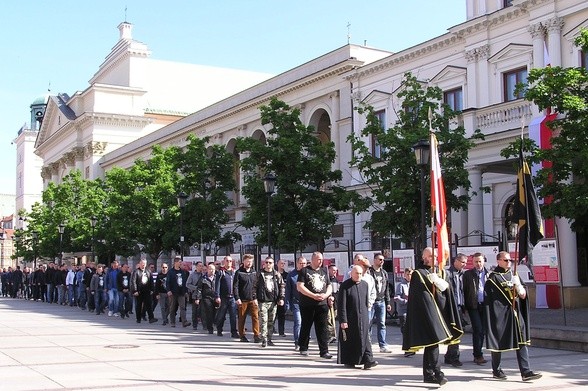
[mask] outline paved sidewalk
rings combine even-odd
[[[158,324],[137,323],[132,319],[123,319],[94,314],[74,308],[16,299],[0,298],[0,390],[199,390],[248,390],[271,389],[298,390],[355,389],[359,386],[378,387],[388,390],[426,390],[440,387],[422,383],[421,354],[406,359],[401,353],[398,327],[388,327],[388,337],[394,354],[374,353],[381,365],[368,371],[344,369],[333,360],[319,359],[316,345],[311,344],[310,357],[302,357],[293,350],[290,338],[276,338],[277,347],[261,349],[258,344],[237,342],[226,335],[222,337],[195,332],[190,328],[172,328]],[[518,373],[514,353],[504,354],[503,363],[509,381],[492,380],[489,364],[478,366],[471,362],[470,336],[466,334],[462,348],[463,368],[443,368],[449,382],[441,389],[463,391],[464,387],[474,390],[570,390],[588,387],[588,354],[569,351],[531,348],[532,368],[545,374],[542,379],[530,383],[522,382]],[[291,331],[291,323],[287,322],[287,331]]]

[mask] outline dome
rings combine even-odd
[[[46,94],[38,96],[32,103],[31,106],[44,105],[46,105],[49,99],[50,94],[48,93],[46,93]]]

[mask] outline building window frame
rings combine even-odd
[[[375,159],[380,160],[385,152],[385,148],[381,146],[376,135],[371,134],[371,151],[372,155]],[[380,126],[383,132],[387,131],[385,127],[386,121],[386,111],[383,109],[381,110],[374,111],[374,114],[378,119]]]
[[[526,82],[528,74],[528,68],[525,66],[503,72],[503,101],[507,102],[523,98],[524,96],[524,91],[521,91],[517,94],[514,93],[517,84]]]
[[[448,90],[444,91],[443,95],[443,99],[444,103],[448,105],[453,111],[460,112],[463,110],[463,91],[462,87],[457,87],[459,88],[455,88]]]

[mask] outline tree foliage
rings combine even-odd
[[[417,165],[412,147],[420,140],[429,140],[429,109],[433,114],[431,123],[439,142],[440,162],[442,167],[448,209],[466,209],[470,198],[470,184],[467,170],[463,167],[468,158],[468,151],[474,146],[474,140],[483,137],[477,129],[470,138],[466,137],[464,128],[455,124],[458,113],[442,102],[442,91],[437,87],[427,87],[410,73],[406,73],[398,97],[403,102],[396,114],[398,118],[395,124],[388,130],[379,120],[372,107],[364,106],[356,108],[360,114],[365,115],[366,125],[359,135],[353,134],[348,137],[354,153],[350,164],[358,168],[363,178],[359,179],[370,188],[373,196],[372,207],[375,211],[368,225],[372,230],[383,235],[390,233],[406,241],[414,241],[420,244],[419,231],[421,213],[420,208],[421,191],[420,186],[420,169]],[[381,148],[380,156],[374,156],[369,140],[376,140]],[[430,188],[429,184],[430,168],[426,169],[425,197],[430,200]],[[456,191],[461,187],[468,193],[461,195]],[[426,208],[427,220],[430,216],[430,208]],[[482,189],[471,189],[476,193]]]
[[[239,151],[248,154],[241,162],[245,174],[243,192],[249,205],[242,222],[243,226],[258,229],[256,239],[258,243],[267,243],[267,217],[268,199],[264,189],[263,178],[266,173],[272,173],[277,177],[276,192],[272,197],[271,206],[273,245],[287,251],[302,250],[309,245],[314,245],[320,248],[324,239],[330,237],[332,227],[336,220],[336,212],[349,209],[351,200],[356,197],[354,193],[349,193],[339,185],[342,175],[340,170],[331,170],[336,156],[333,141],[321,142],[317,136],[313,127],[307,127],[300,121],[300,111],[273,97],[268,106],[261,106],[261,123],[269,127],[266,142],[249,138],[240,138],[237,143]]]
[[[236,189],[234,174],[236,168],[234,156],[228,152],[224,146],[218,145],[207,146],[208,138],[198,138],[191,134],[188,138],[189,143],[182,152],[177,154],[176,167],[180,174],[179,189],[189,195],[185,210],[186,222],[184,232],[186,237],[185,242],[189,244],[196,244],[200,247],[208,243],[214,243],[217,248],[227,246],[239,239],[238,235],[232,232],[223,232],[223,228],[229,221],[229,216],[225,210],[234,203],[230,197]]]
[[[531,69],[526,83],[517,88],[525,88],[525,98],[538,106],[540,110],[549,109],[559,115],[555,120],[547,124],[553,131],[551,141],[552,149],[538,149],[536,144],[528,140],[524,140],[526,150],[531,152],[530,160],[535,162],[543,160],[551,162],[551,167],[545,167],[539,170],[534,182],[539,188],[538,195],[542,198],[551,197],[552,201],[542,205],[543,216],[549,218],[556,216],[572,219],[572,228],[576,230],[588,225],[588,184],[587,180],[588,172],[588,73],[585,68],[564,68],[555,66],[551,67]],[[588,51],[588,30],[583,29],[575,42],[584,52]],[[517,141],[501,152],[504,157],[517,156],[519,141]]]

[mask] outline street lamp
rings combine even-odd
[[[271,257],[271,226],[272,228],[271,221],[271,198],[274,193],[275,189],[276,177],[270,173],[267,173],[263,179],[264,183],[265,192],[268,198],[267,209],[268,220],[267,227],[268,257]]]
[[[91,245],[92,249],[92,262],[95,262],[95,228],[98,220],[96,216],[92,216],[90,219],[90,223],[92,228],[92,241]]]
[[[426,224],[425,213],[426,209],[425,196],[425,179],[426,171],[429,165],[430,153],[430,143],[426,140],[421,140],[414,144],[412,148],[415,154],[417,165],[420,169],[421,205],[421,215],[420,226],[421,246],[420,251],[422,252],[426,246]]]
[[[186,205],[186,201],[188,197],[184,192],[179,193],[177,196],[178,207],[180,208],[180,254],[182,263],[183,263],[184,251],[184,247],[183,224],[183,218],[184,210]]]
[[[3,267],[4,267],[4,247],[5,233],[3,228],[2,227],[2,232],[0,232],[0,242],[1,246],[0,251],[0,266]],[[18,262],[17,263],[18,265]]]
[[[16,249],[16,263],[18,266],[18,262],[19,256],[18,257],[19,251],[19,246],[21,238],[22,237],[18,234],[16,234],[13,238],[14,243],[15,241]]]
[[[34,269],[32,270],[36,270],[37,257],[38,243],[39,235],[38,231],[34,231],[32,233],[33,243],[33,247],[34,265]]]
[[[62,222],[58,227],[58,231],[60,235],[59,251],[60,255],[59,264],[61,266],[63,259],[63,252],[62,247],[63,235],[65,228],[65,226]]]

